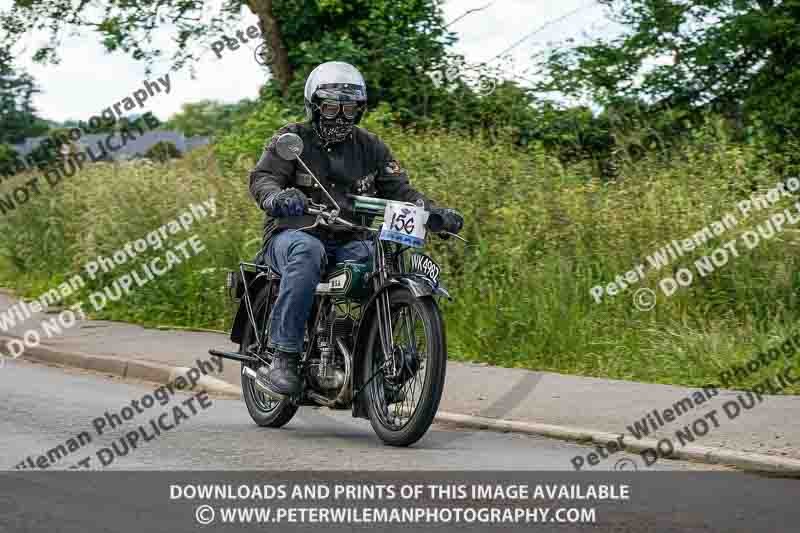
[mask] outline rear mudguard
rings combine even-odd
[[[248,317],[246,305],[244,296],[239,303],[238,309],[234,319],[230,337],[231,341],[237,344],[241,343],[244,331],[249,319]],[[266,285],[269,280],[269,276],[265,272],[260,272],[254,278],[245,288],[251,299],[251,304],[255,307],[257,304],[255,298]]]
[[[443,287],[434,285],[425,277],[413,274],[398,274],[392,276],[367,302],[362,308],[353,355],[353,371],[352,376],[353,390],[355,395],[352,407],[352,413],[353,417],[367,418],[367,412],[363,394],[360,394],[363,378],[363,366],[365,358],[365,351],[366,345],[373,321],[377,317],[376,308],[377,300],[380,295],[388,291],[393,291],[404,288],[410,291],[415,298],[419,299],[432,296],[443,296],[452,299],[448,291]]]

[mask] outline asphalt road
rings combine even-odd
[[[289,424],[280,430],[259,428],[252,422],[242,401],[210,397],[202,406],[199,398],[185,404],[191,395],[176,392],[164,406],[157,403],[114,428],[106,421],[101,435],[93,424],[108,411],[122,415],[123,408],[153,392],[156,384],[125,381],[109,376],[15,360],[0,370],[0,444],[3,450],[0,469],[12,469],[30,456],[35,465],[38,457],[62,444],[67,453],[42,463],[46,469],[65,469],[75,466],[109,469],[164,470],[512,470],[572,470],[570,460],[577,454],[586,455],[591,449],[587,446],[539,437],[435,425],[420,442],[408,449],[388,447],[381,443],[366,420],[352,418],[349,412],[302,407]],[[716,467],[676,461],[661,461],[648,470],[720,470]],[[618,453],[598,466],[602,469],[612,469],[624,458],[641,461],[637,456]],[[141,426],[145,428],[132,449],[118,440]],[[158,435],[148,421],[158,419],[162,413],[168,413],[161,420],[163,427],[175,427]],[[185,418],[174,414],[174,406],[180,406]],[[91,437],[91,443],[79,437],[83,431]],[[72,452],[68,449],[70,439],[75,439]]]
[[[590,447],[543,438],[435,425],[418,444],[405,450],[385,446],[377,439],[367,421],[351,419],[349,413],[303,408],[283,430],[267,430],[253,425],[242,401],[178,393],[148,407],[143,398],[152,396],[158,384],[126,382],[111,376],[15,361],[0,368],[0,533],[21,531],[108,532],[121,533],[197,531],[199,512],[233,507],[311,505],[306,501],[282,503],[256,500],[217,500],[201,505],[199,500],[172,498],[172,487],[203,483],[256,486],[264,484],[303,483],[309,480],[366,484],[420,482],[428,476],[435,483],[445,484],[468,477],[470,482],[499,483],[502,478],[518,479],[530,486],[539,483],[628,483],[633,496],[627,501],[560,500],[557,505],[596,510],[590,522],[489,524],[439,523],[436,531],[536,530],[580,533],[584,531],[703,533],[718,531],[741,533],[795,531],[800,519],[800,481],[773,479],[737,472],[707,472],[719,468],[676,461],[660,461],[653,469],[676,471],[659,473],[631,472],[574,474],[570,465],[571,457],[589,452]],[[398,524],[365,522],[312,524],[280,521],[279,531],[429,530],[428,524],[398,528]],[[246,521],[219,523],[220,513],[214,531],[262,530],[276,524]],[[86,466],[106,473],[56,472],[85,462]],[[137,434],[140,427],[145,429],[134,450],[119,438]],[[51,462],[46,469],[17,469],[29,460]],[[129,418],[111,431],[104,414]],[[401,505],[402,502],[362,500],[366,506]],[[168,427],[157,436],[153,428]],[[510,500],[492,505],[516,505]],[[62,444],[63,456],[53,452]],[[614,460],[603,464],[612,470]],[[539,505],[532,500],[522,506]],[[134,399],[141,412],[134,412]]]

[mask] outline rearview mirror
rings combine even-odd
[[[304,144],[302,140],[297,134],[291,133],[285,133],[280,136],[276,142],[275,149],[280,157],[286,160],[294,160],[298,158],[302,152],[304,147]]]
[[[284,133],[276,140],[275,148],[279,156],[285,160],[297,160],[302,167],[310,174],[316,184],[324,193],[335,209],[334,214],[338,215],[340,208],[338,204],[329,193],[326,188],[322,185],[312,171],[305,164],[300,156],[303,151],[304,145],[303,140],[297,134],[291,133]]]

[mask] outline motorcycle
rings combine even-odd
[[[365,263],[347,261],[327,270],[316,290],[312,311],[306,325],[300,369],[303,384],[301,393],[292,397],[278,398],[270,396],[256,379],[258,367],[272,364],[268,350],[270,314],[278,293],[280,276],[265,265],[241,262],[238,271],[228,273],[228,289],[233,299],[239,302],[231,333],[231,340],[240,345],[238,353],[210,350],[210,354],[240,362],[243,397],[253,421],[261,427],[279,428],[290,421],[300,406],[313,405],[337,409],[351,409],[353,417],[369,419],[376,434],[388,445],[408,446],[418,441],[428,430],[438,409],[445,381],[447,353],[444,325],[436,297],[452,298],[440,281],[441,269],[434,260],[418,251],[424,246],[428,235],[462,238],[442,230],[443,221],[420,205],[349,194],[353,212],[373,222],[383,214],[383,225],[358,225],[338,216],[342,210],[302,160],[303,142],[299,136],[287,132],[277,139],[276,149],[281,158],[298,162],[313,179],[331,205],[310,204],[306,212],[316,216],[315,225],[297,231],[322,226],[344,228],[365,235],[373,243],[371,260]]]

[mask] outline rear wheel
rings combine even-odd
[[[254,380],[241,373],[241,381],[244,400],[251,417],[256,424],[263,427],[279,428],[289,422],[299,408],[288,399],[277,401],[256,388]],[[249,319],[243,333],[240,349],[241,354],[255,356],[253,352],[257,347],[256,336]],[[266,297],[266,288],[259,293],[254,301],[254,315],[259,323],[259,332],[264,331],[263,324],[269,316],[270,308],[264,313],[264,306],[268,304]],[[247,366],[255,371],[262,365],[258,363],[242,363],[243,367]]]
[[[406,288],[397,288],[390,293],[390,303],[392,322],[392,332],[395,348],[391,358],[386,358],[383,353],[377,320],[373,322],[367,343],[366,356],[363,366],[367,411],[373,429],[385,443],[394,446],[408,446],[416,442],[427,432],[437,412],[444,386],[447,354],[443,322],[437,305],[432,297],[416,298]]]

